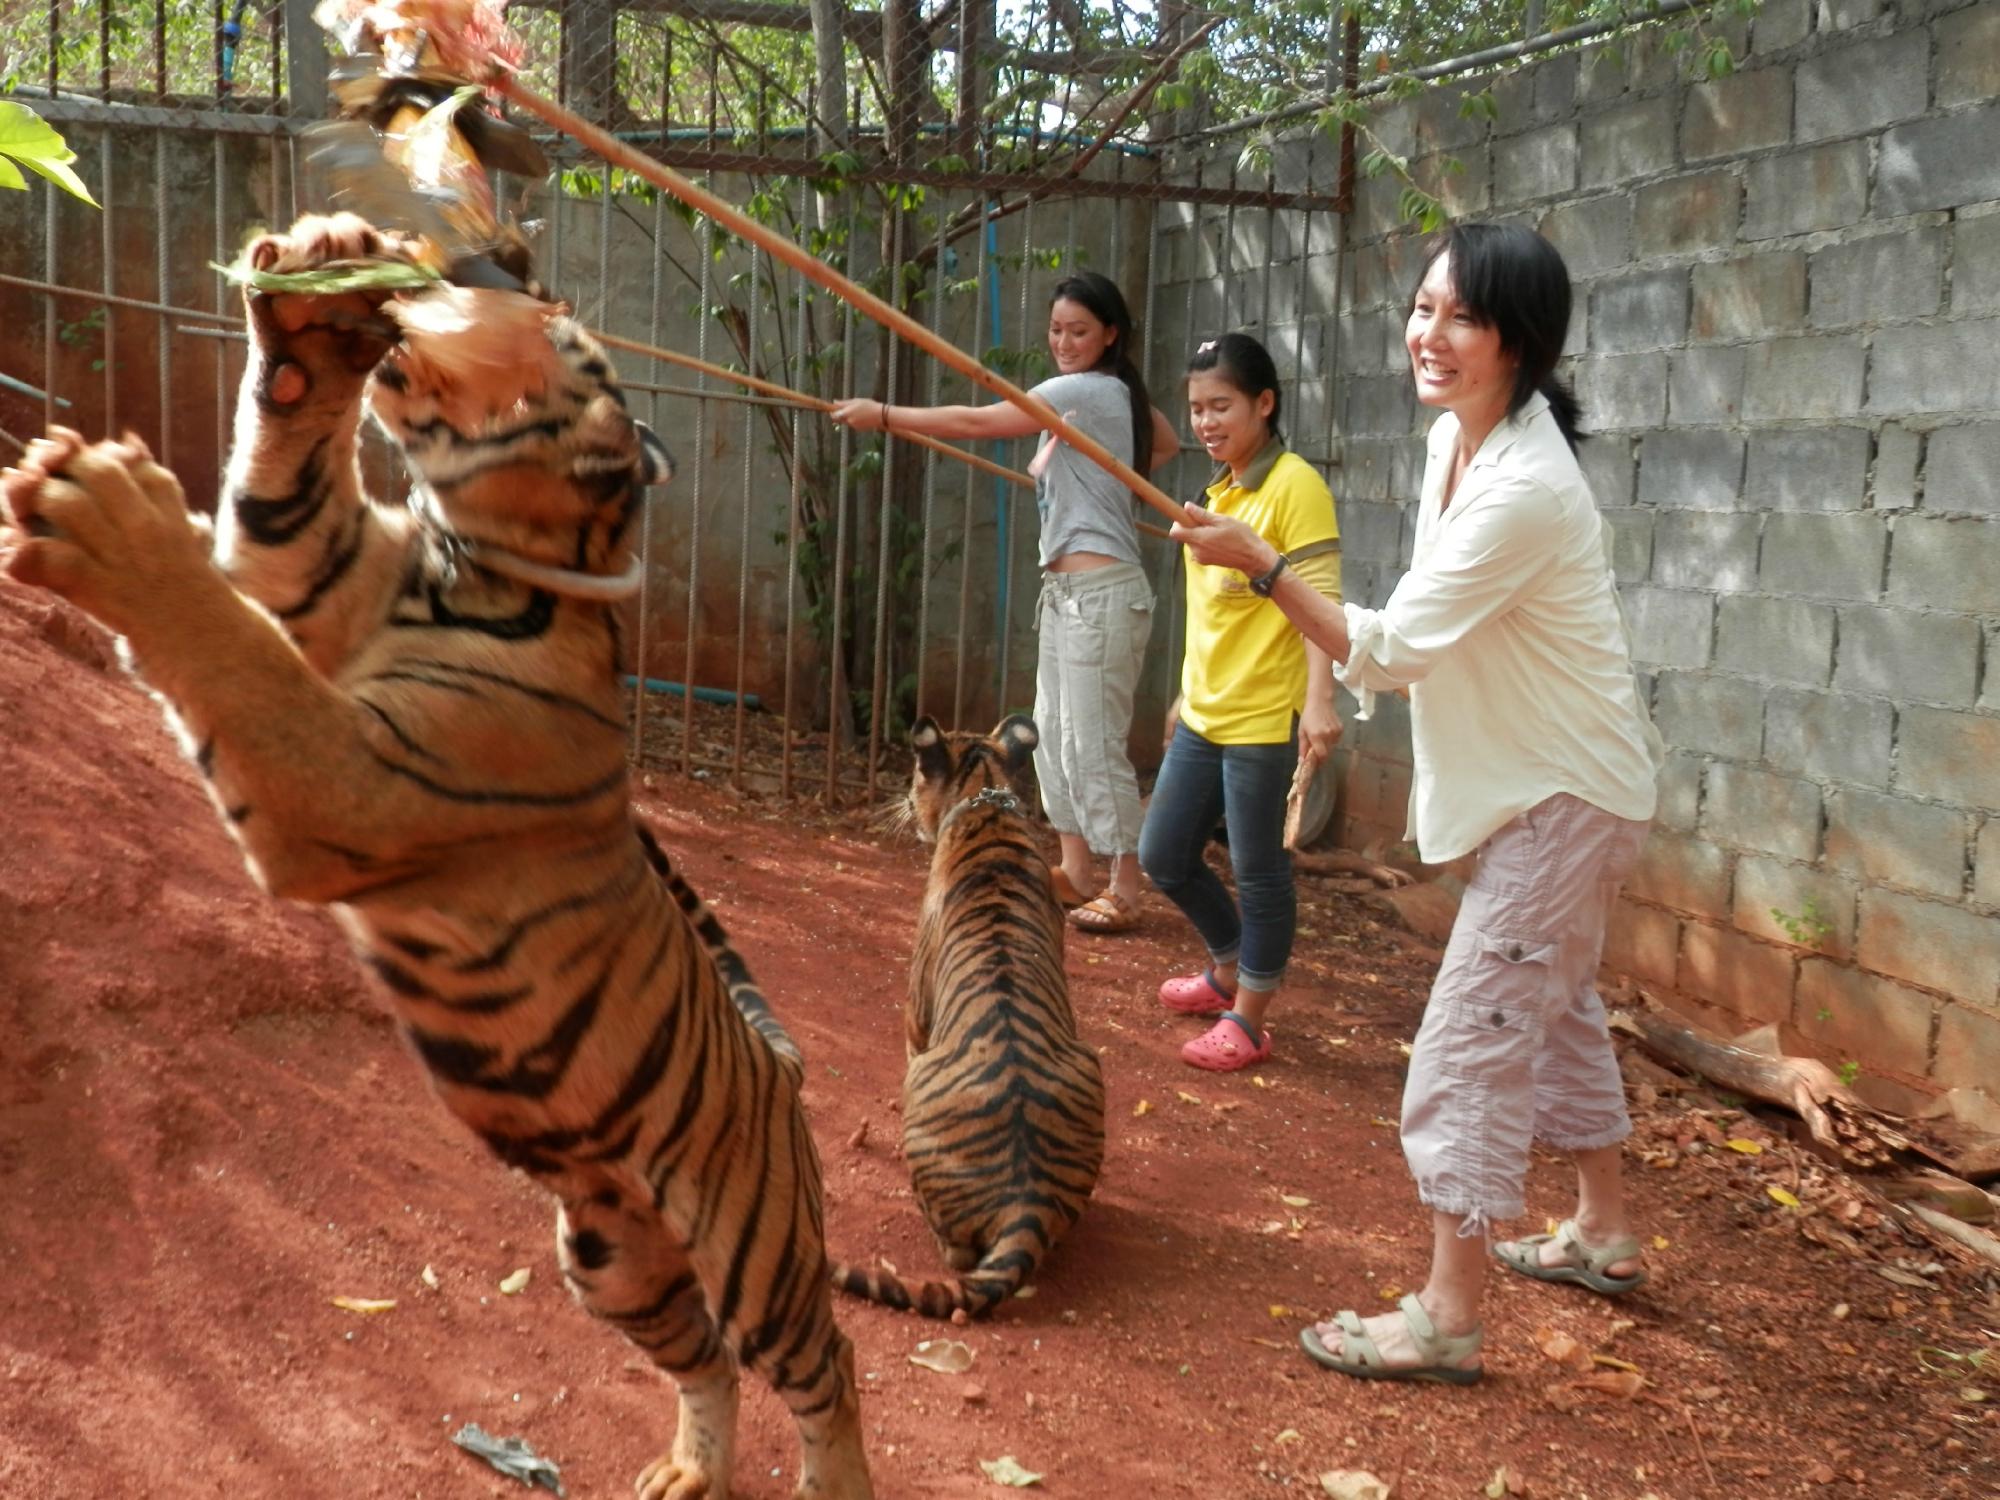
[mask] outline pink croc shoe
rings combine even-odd
[[[1169,1010],[1188,1015],[1214,1015],[1229,1010],[1235,995],[1220,989],[1211,970],[1205,970],[1201,975],[1172,977],[1161,983],[1158,992],[1160,1003]]]
[[[1232,1009],[1223,1012],[1207,1032],[1183,1046],[1181,1055],[1184,1062],[1201,1069],[1220,1072],[1234,1071],[1263,1061],[1271,1055],[1271,1035],[1267,1030],[1259,1034],[1246,1019]]]

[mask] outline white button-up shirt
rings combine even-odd
[[[1661,743],[1639,699],[1610,563],[1609,531],[1545,398],[1538,394],[1487,436],[1464,473],[1448,508],[1441,504],[1460,428],[1455,414],[1444,414],[1431,428],[1412,565],[1381,610],[1344,606],[1352,651],[1335,677],[1358,695],[1366,718],[1375,690],[1410,689],[1414,768],[1409,827],[1426,862],[1441,863],[1471,852],[1504,824],[1555,794],[1568,792],[1616,816],[1643,821],[1654,815]]]

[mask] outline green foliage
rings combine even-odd
[[[1861,1063],[1856,1060],[1850,1059],[1840,1064],[1835,1071],[1839,1080],[1844,1086],[1852,1087],[1858,1078],[1862,1069]]]
[[[54,128],[24,105],[0,99],[0,188],[26,190],[27,184],[16,163],[23,165],[93,207],[98,206],[85,185],[68,164],[77,158]]]
[[[1832,935],[1833,929],[1812,897],[1808,897],[1803,904],[1802,911],[1795,915],[1775,906],[1769,909],[1773,921],[1785,932],[1792,943],[1802,948],[1817,949]]]

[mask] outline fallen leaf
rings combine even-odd
[[[1142,1099],[1137,1102],[1132,1111],[1133,1117],[1142,1117],[1151,1111],[1152,1107],[1150,1100]]]
[[[1279,1195],[1282,1202],[1291,1207],[1300,1208],[1311,1206],[1312,1199],[1303,1196],[1281,1193]]]
[[[1274,1446],[1283,1446],[1302,1441],[1302,1435],[1295,1429],[1287,1428],[1276,1435],[1273,1440]]]
[[[1775,1186],[1767,1186],[1766,1192],[1769,1197],[1783,1206],[1796,1210],[1802,1207],[1800,1200],[1791,1192],[1783,1188]]]
[[[1018,1288],[1014,1294],[1014,1298],[1018,1300],[1029,1300],[1036,1296],[1037,1288],[1032,1284],[1027,1284]]]
[[[1319,1478],[1323,1491],[1334,1500],[1390,1500],[1390,1486],[1372,1473],[1367,1471],[1335,1470],[1322,1473]]]
[[[1662,1251],[1669,1248],[1671,1242],[1666,1236],[1653,1235],[1651,1243],[1653,1249]]]
[[[1198,1105],[1202,1102],[1198,1096],[1183,1090],[1176,1090],[1177,1096],[1182,1102]]]
[[[1723,1387],[1712,1385],[1692,1389],[1688,1394],[1692,1399],[1704,1401],[1715,1400],[1723,1394]]]
[[[1276,1319],[1282,1319],[1294,1316],[1293,1309],[1284,1304],[1275,1303],[1270,1305],[1268,1310],[1271,1318]]]
[[[1230,1113],[1242,1108],[1242,1100],[1233,1100],[1218,1101],[1212,1108],[1218,1113]]]
[[[1641,1373],[1637,1366],[1629,1362],[1607,1355],[1599,1353],[1593,1353],[1590,1357],[1591,1361],[1595,1364],[1635,1374]]]
[[[1282,1232],[1286,1227],[1283,1220],[1272,1220],[1260,1225],[1257,1232],[1264,1235],[1270,1235]]]
[[[453,1443],[480,1458],[497,1470],[531,1488],[544,1488],[560,1495],[564,1494],[558,1467],[554,1462],[538,1456],[526,1441],[518,1437],[495,1438],[476,1424],[468,1424],[450,1438]]]
[[[1392,1303],[1398,1302],[1404,1294],[1402,1289],[1398,1285],[1390,1284],[1378,1290],[1378,1295],[1381,1300]]]
[[[1502,1464],[1496,1471],[1485,1487],[1483,1493],[1491,1500],[1504,1500],[1508,1496],[1525,1496],[1527,1492],[1527,1483],[1516,1468],[1509,1464]]]
[[[398,1303],[393,1299],[371,1299],[342,1296],[336,1296],[330,1299],[332,1305],[341,1309],[363,1315],[374,1315],[394,1309]]]
[[[952,1340],[924,1340],[917,1344],[913,1353],[908,1358],[911,1363],[939,1373],[962,1374],[971,1368],[975,1358],[973,1350],[966,1344]]]
[[[1877,1274],[1897,1285],[1930,1291],[1932,1284],[1923,1278],[1895,1267],[1877,1266],[1873,1268]]]
[[[1576,1339],[1560,1331],[1543,1327],[1537,1329],[1535,1336],[1536,1345],[1547,1358],[1563,1366],[1580,1372],[1589,1370],[1592,1364],[1590,1353]]]
[[[1007,1486],[1021,1488],[1039,1484],[1044,1476],[1026,1470],[1012,1455],[1004,1455],[995,1461],[979,1460],[980,1467],[994,1483]]]
[[[1728,1138],[1725,1142],[1729,1149],[1748,1155],[1763,1154],[1764,1147],[1757,1142],[1741,1137]]]
[[[1961,1399],[1966,1402],[1975,1404],[1985,1402],[1988,1398],[1988,1393],[1982,1388],[1969,1386],[1961,1389],[1959,1393]]]
[[[1370,1123],[1376,1127],[1396,1129],[1396,1122],[1380,1116],[1371,1116]]]
[[[1253,1075],[1252,1082],[1255,1087],[1260,1088],[1267,1088],[1270,1086],[1262,1075]]]
[[[531,1278],[531,1269],[523,1267],[511,1273],[499,1282],[498,1289],[504,1295],[517,1295],[527,1287]]]
[[[427,1288],[437,1290],[440,1286],[440,1281],[432,1266],[426,1263],[420,1274],[420,1279]]]

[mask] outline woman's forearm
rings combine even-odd
[[[1333,664],[1345,665],[1351,647],[1342,603],[1322,594],[1294,570],[1287,568],[1276,581],[1270,597],[1304,638],[1310,648],[1316,648]]]

